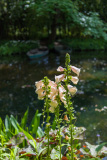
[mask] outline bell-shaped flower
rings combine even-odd
[[[65,93],[66,91],[62,85],[61,86],[60,88],[59,86],[59,92],[60,100],[65,104],[66,104]]]
[[[36,88],[39,89],[43,87],[44,85],[44,84],[41,79],[40,81],[36,82],[35,83]]]
[[[50,90],[49,98],[52,99],[54,95],[55,96],[56,95],[58,91],[57,92],[57,87],[51,87],[51,92]]]
[[[53,81],[49,80],[49,85],[47,86],[55,87],[58,85]]]
[[[63,79],[64,81],[65,74],[60,74],[62,75],[55,76],[55,80],[57,84],[58,83],[62,81]]]
[[[51,100],[50,105],[51,107],[49,109],[53,114],[56,107],[57,107],[58,103],[56,100]]]
[[[38,94],[38,99],[44,99],[44,97],[46,94],[46,93],[41,87],[40,89],[36,89],[36,93]]]
[[[64,104],[65,106],[67,104],[66,101],[65,95],[64,95],[60,98],[61,100]]]
[[[76,77],[72,76],[71,81],[75,84],[77,84],[79,80],[78,77],[74,76]]]
[[[72,71],[78,75],[79,77],[80,70],[81,69],[74,66],[70,66]]]
[[[62,72],[64,71],[64,68],[60,66],[57,68],[57,71]]]
[[[71,95],[73,95],[77,92],[77,88],[72,86],[73,85],[68,85],[67,87]]]
[[[41,80],[37,82],[35,82],[36,90],[37,95],[38,93],[38,99],[42,99],[40,100],[44,99],[44,97],[46,94],[45,90],[42,88],[45,87],[44,82],[43,84],[42,80]],[[48,86],[50,86],[50,94],[48,96],[51,100],[52,98],[56,93],[57,88],[57,84],[53,81],[49,80],[49,82]]]

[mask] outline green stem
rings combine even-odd
[[[58,130],[59,137],[59,141],[60,151],[59,149],[60,153],[60,159],[58,160],[61,160],[61,132],[60,125],[60,121],[59,117],[60,119],[59,114],[60,109],[58,105],[58,128],[59,132]]]
[[[50,127],[49,120],[50,122],[49,109],[49,105],[50,107],[48,98],[49,92],[49,87],[48,86],[49,82],[47,78],[44,79],[45,89],[46,94],[45,97],[45,110],[46,108],[45,112],[47,112],[47,117],[46,121],[47,125],[46,130],[46,134],[48,139],[47,146],[47,155],[46,159],[49,160],[50,158],[50,154],[49,141],[50,143],[49,138],[49,133]]]
[[[70,127],[70,132],[71,140],[70,138],[71,152],[71,160],[74,160],[73,153],[73,134],[72,121],[72,111],[70,110],[70,106],[69,102],[70,100],[67,86],[69,83],[69,78],[68,80],[69,72],[68,66],[69,64],[66,65],[67,69],[66,74],[67,79],[66,84],[66,97],[67,109],[70,120],[70,125],[71,129]]]
[[[72,123],[72,116],[70,116],[70,120],[71,128],[70,132],[71,138],[71,160],[73,160],[74,159],[73,154],[73,136]]]
[[[48,136],[47,134],[48,138],[48,146],[47,153],[48,151],[47,160],[49,160],[50,155],[49,150],[49,125],[48,127],[47,132]],[[48,116],[49,118],[49,111],[48,109],[47,116],[47,121],[48,119],[47,123],[49,123]]]

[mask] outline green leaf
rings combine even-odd
[[[12,125],[15,129],[15,134],[19,133],[19,129],[17,124],[18,124],[17,120],[15,119],[13,115],[12,116],[11,114],[10,119]]]
[[[98,152],[102,149],[103,146],[107,144],[106,142],[101,144],[96,148],[97,153]]]
[[[26,127],[26,123],[27,121],[29,109],[27,109],[21,121],[21,127],[24,129]]]
[[[19,160],[29,160],[26,158],[19,158]]]
[[[47,147],[45,147],[41,149],[40,150],[38,154],[38,156],[42,154],[43,155],[45,155],[47,152]]]
[[[11,136],[11,131],[12,127],[10,119],[8,115],[6,115],[5,120],[5,129],[7,137],[8,138],[12,137]]]
[[[38,126],[37,135],[37,136],[41,138],[42,136],[43,138],[44,134],[43,130],[39,127]]]
[[[34,116],[30,125],[29,129],[31,133],[31,134],[35,134],[37,137],[37,133],[38,127],[40,123],[40,118],[41,114],[38,114],[38,110],[37,110]]]
[[[5,120],[5,127],[6,131],[9,131],[10,127],[10,120],[8,115],[6,115]]]
[[[91,155],[94,157],[98,156],[97,155],[96,148],[99,146],[97,145],[93,145],[89,144],[91,143],[85,142],[87,146],[90,150]]]
[[[19,128],[25,135],[28,139],[33,140],[34,143],[34,147],[36,151],[36,142],[32,136],[26,131],[19,126],[19,124],[17,124]]]
[[[11,145],[10,144],[14,146],[19,144],[23,142],[24,138],[25,140],[26,138],[24,134],[20,132],[21,133],[19,133],[11,138],[7,144],[7,145]]]
[[[0,134],[3,129],[4,124],[1,118],[0,116]]]

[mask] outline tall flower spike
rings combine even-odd
[[[80,70],[81,69],[74,66],[70,66],[72,71],[78,75],[79,77]]]

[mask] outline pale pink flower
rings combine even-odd
[[[57,68],[57,71],[61,72],[64,71],[64,68],[60,66]]]
[[[50,105],[51,107],[49,109],[53,114],[56,107],[57,107],[58,103],[56,100],[51,100]]]
[[[56,83],[61,82],[63,80],[64,80],[65,75],[64,74],[60,74],[62,75],[55,76],[55,79]]]
[[[66,101],[65,94],[60,98],[62,102],[66,105],[67,104]]]
[[[49,81],[49,85],[51,88],[50,94],[49,95],[50,100],[51,99],[56,95],[57,91],[57,84],[53,81]]]
[[[39,89],[37,89],[36,92],[38,95],[38,99],[43,99],[46,94],[46,92],[41,88]]]
[[[77,92],[77,88],[72,86],[73,85],[68,85],[68,87],[67,85],[68,89],[71,94],[72,95],[73,95]]]
[[[35,83],[36,88],[36,92],[38,95],[38,99],[43,99],[46,94],[44,89],[42,88],[45,87],[43,82],[42,81],[41,79],[40,81],[36,82]],[[49,96],[50,99],[52,99],[52,97],[56,94],[57,84],[53,81],[49,80],[49,82],[48,86],[50,86],[51,90]]]
[[[79,77],[80,70],[81,69],[74,66],[70,66],[72,71],[78,75]]]
[[[72,76],[71,81],[75,84],[77,84],[79,80],[78,77],[74,76],[76,77]]]
[[[49,85],[47,86],[55,87],[58,85],[53,81],[49,80]]]
[[[36,82],[35,83],[36,88],[39,89],[43,87],[44,85],[44,84],[41,79],[40,81]]]
[[[51,87],[51,91],[49,95],[49,98],[52,99],[53,99],[53,98],[57,93],[57,87]]]
[[[59,86],[59,92],[60,100],[65,104],[66,104],[65,93],[66,91],[62,85],[61,86],[60,88]]]

